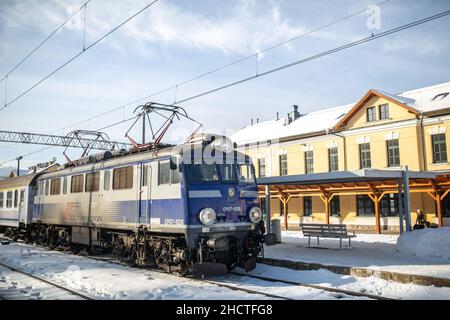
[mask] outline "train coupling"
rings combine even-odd
[[[226,265],[222,263],[206,262],[202,262],[200,263],[194,263],[193,268],[194,273],[199,276],[204,277],[210,277],[221,276],[225,275],[228,271]]]

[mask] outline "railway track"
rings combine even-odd
[[[48,292],[50,296],[57,298],[58,296],[58,290],[61,294],[61,291],[65,293],[65,297],[73,297],[78,299],[87,300],[95,300],[93,298],[76,291],[57,284],[39,276],[29,273],[6,264],[0,261],[0,266],[13,272],[19,274],[28,278],[32,278],[33,280],[55,289],[50,292]],[[0,291],[0,298],[6,300],[19,299],[24,296],[27,297],[24,291],[22,295],[15,290],[7,290],[2,293]]]
[[[301,287],[305,287],[315,289],[322,290],[334,293],[358,297],[364,297],[376,300],[395,300],[393,299],[377,295],[353,291],[331,287],[316,285],[299,282],[272,278],[262,276],[252,275],[236,272],[232,271],[231,274],[262,280],[272,282],[278,282],[287,284],[292,285],[296,285]]]
[[[263,295],[267,297],[272,299],[289,300],[296,300],[291,298],[283,296],[276,295],[260,291],[239,287],[234,285],[212,280],[201,278],[190,277],[189,280],[198,282],[207,283],[226,288],[236,291],[246,292],[252,294]],[[92,259],[98,261],[107,262],[127,267],[130,267],[130,265],[124,262],[119,261],[112,258],[107,258],[91,256],[87,256],[87,258]],[[145,270],[161,274],[177,277],[177,276],[161,270],[157,269],[152,269],[146,268]]]
[[[234,275],[247,277],[270,282],[276,282],[319,290],[337,294],[343,296],[334,296],[338,298],[345,298],[345,296],[356,297],[363,297],[376,300],[395,300],[393,299],[377,295],[376,295],[348,290],[299,282],[272,278],[262,276],[252,275],[232,271],[230,273]],[[198,281],[215,285],[237,291],[247,292],[246,293],[262,295],[272,299],[296,300],[292,298],[268,293],[241,287],[238,287],[239,284],[228,283],[216,280],[212,280],[201,278],[191,277],[190,280],[194,281]],[[1,265],[12,270],[29,276],[71,293],[84,299],[93,300],[93,299],[73,290],[63,287],[37,276],[29,274],[11,267],[0,262]],[[123,266],[130,267],[130,265],[124,262],[122,262],[110,257],[92,256],[86,256],[86,258],[98,261],[111,263]],[[176,277],[176,276],[161,270],[155,269],[150,270],[147,268],[146,270]],[[45,248],[47,247],[39,246]]]
[[[292,281],[271,278],[260,276],[246,274],[232,271],[230,273],[234,275],[242,276],[270,282],[276,282],[319,290],[334,293],[342,296],[335,296],[336,298],[355,297],[362,297],[377,300],[393,300],[395,299],[387,298],[382,296],[347,290],[330,287],[316,285]],[[289,297],[271,294],[269,293],[250,289],[236,286],[240,284],[227,283],[216,280],[210,280],[202,278],[191,277],[190,280],[204,282],[233,290],[246,292],[246,293],[263,295],[272,299],[291,300],[296,300]],[[90,257],[86,258],[107,262],[129,267],[131,266],[129,265],[111,258]],[[155,272],[176,277],[162,270],[152,269],[151,272]]]

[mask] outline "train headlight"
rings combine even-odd
[[[262,212],[260,208],[258,207],[254,207],[250,210],[249,215],[249,217],[251,221],[255,223],[259,222],[262,218]]]
[[[205,208],[201,210],[199,214],[199,220],[205,225],[211,225],[215,222],[216,218],[216,214],[213,208]]]

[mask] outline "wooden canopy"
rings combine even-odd
[[[335,195],[368,195],[370,199],[374,202],[376,223],[377,232],[381,233],[379,208],[379,204],[383,197],[387,194],[403,192],[414,193],[426,193],[436,202],[439,225],[442,225],[442,219],[441,200],[445,198],[450,191],[450,173],[443,173],[408,171],[408,175],[409,179],[408,188],[404,191],[404,171],[400,170],[391,170],[361,169],[363,170],[285,176],[261,178],[257,180],[259,188],[260,197],[267,197],[267,190],[271,197],[279,198],[283,205],[286,213],[287,204],[291,198],[302,196],[319,196],[325,206],[326,220],[329,224],[330,212],[330,203]],[[284,214],[284,220],[285,228],[288,228],[287,214]]]

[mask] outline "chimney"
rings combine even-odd
[[[251,120],[251,124],[253,127],[253,117]]]
[[[276,115],[276,120],[279,120],[279,112],[277,112]]]
[[[292,121],[290,114],[291,113],[287,113],[287,116],[286,116],[284,125],[289,125]]]
[[[257,123],[259,123],[259,118],[257,118]]]
[[[299,118],[300,116],[300,114],[298,110],[298,105],[293,105],[293,110],[294,108],[292,120],[294,121],[295,120]]]

